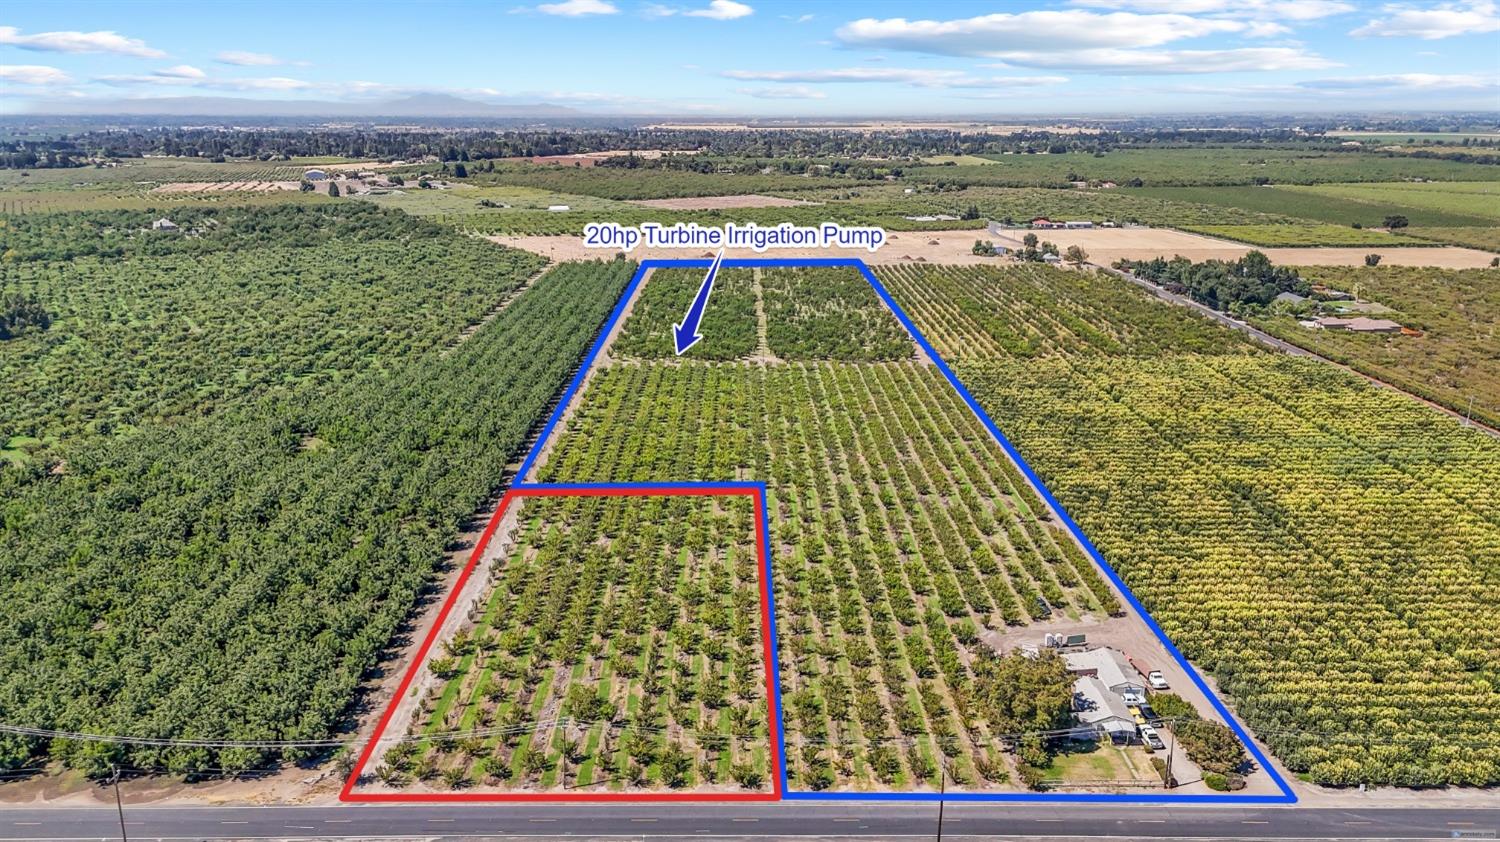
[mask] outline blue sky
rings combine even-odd
[[[264,99],[382,100],[426,90],[496,102],[550,102],[605,114],[894,116],[1067,115],[1173,112],[1500,109],[1500,8],[1494,0],[1364,3],[1341,0],[1060,0],[1056,2],[831,2],[752,0],[558,0],[518,5],[472,2],[357,3],[206,0],[191,2],[53,2],[9,3],[0,14],[0,110],[19,111],[40,100],[182,96],[229,96]]]

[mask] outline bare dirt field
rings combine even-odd
[[[239,192],[268,192],[297,190],[300,182],[294,181],[220,181],[218,182],[177,182],[164,184],[152,189],[152,193]]]
[[[1171,229],[1130,228],[1035,231],[1040,239],[1056,243],[1062,250],[1075,243],[1085,249],[1091,262],[1107,265],[1120,258],[1137,260],[1180,255],[1196,261],[1211,259],[1238,259],[1253,247]],[[980,230],[888,232],[888,242],[874,254],[861,250],[786,249],[757,254],[749,249],[731,249],[725,253],[732,258],[781,257],[858,257],[871,264],[922,262],[965,265],[1005,265],[1007,259],[976,256],[970,252],[975,239],[992,240],[998,245],[1019,247],[1026,230],[1013,231],[1015,241]],[[1439,246],[1386,248],[1261,248],[1274,263],[1287,265],[1362,266],[1367,253],[1382,254],[1382,265],[1476,268],[1487,267],[1495,255],[1473,249]],[[524,249],[557,260],[593,259],[610,256],[609,250],[584,248],[581,236],[519,236],[497,235],[488,239],[503,245]],[[641,247],[630,253],[631,260],[712,257],[712,253],[683,249],[652,249]]]
[[[1026,233],[1035,233],[1040,240],[1051,242],[1064,250],[1073,245],[1083,247],[1092,262],[1107,265],[1118,259],[1138,260],[1181,255],[1196,262],[1211,259],[1234,260],[1251,251],[1254,247],[1212,237],[1164,228],[1097,228],[1069,230],[1037,230],[1013,229],[1000,236],[982,232],[982,237],[1013,248],[1019,248]],[[1260,248],[1274,263],[1288,265],[1356,266],[1364,264],[1365,255],[1373,253],[1382,255],[1382,265],[1423,266],[1446,268],[1479,268],[1488,266],[1494,255],[1480,250],[1455,247],[1319,247],[1315,248]]]
[[[709,210],[743,208],[782,207],[820,204],[815,202],[755,194],[742,194],[738,195],[638,200],[632,201],[631,204],[661,209],[676,210]]]

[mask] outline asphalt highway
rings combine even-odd
[[[933,838],[937,830],[937,803],[867,803],[813,804],[784,802],[759,805],[706,804],[640,805],[584,804],[562,805],[409,805],[124,807],[125,827],[129,840],[332,839],[546,838],[552,837],[633,839],[675,837],[750,839],[810,837],[839,838]],[[956,839],[1055,838],[1175,839],[1495,839],[1500,826],[1500,805],[1493,809],[1231,807],[947,804],[942,835]],[[0,807],[0,840],[119,840],[119,820],[114,808]]]

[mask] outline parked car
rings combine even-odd
[[[1132,705],[1128,707],[1128,711],[1132,716],[1137,724],[1143,726],[1148,725],[1148,721],[1139,706]]]
[[[1147,746],[1154,750],[1163,750],[1165,745],[1157,731],[1151,725],[1144,725],[1139,728],[1142,737]]]
[[[1146,721],[1153,726],[1160,726],[1162,719],[1149,704],[1143,704],[1138,706],[1141,715],[1145,717]]]
[[[1120,695],[1126,705],[1140,705],[1146,702],[1144,695],[1133,690],[1127,690]]]
[[[1165,690],[1171,687],[1164,677],[1163,673],[1158,670],[1152,670],[1147,676],[1148,683],[1153,690]]]

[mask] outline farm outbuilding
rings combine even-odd
[[[1396,322],[1384,319],[1375,319],[1362,316],[1349,319],[1330,317],[1325,317],[1316,320],[1315,325],[1319,328],[1331,330],[1343,330],[1355,332],[1386,333],[1394,333],[1402,331],[1402,326]]]
[[[179,226],[169,219],[164,217],[157,220],[152,223],[152,230],[175,232],[179,230]]]
[[[318,169],[309,169],[303,172],[303,179],[310,181],[320,181],[325,180],[329,177],[325,171]]]
[[[1146,686],[1124,654],[1110,647],[1101,647],[1081,652],[1066,652],[1062,655],[1069,671],[1084,677],[1093,677],[1098,679],[1114,694],[1133,692],[1144,695]]]

